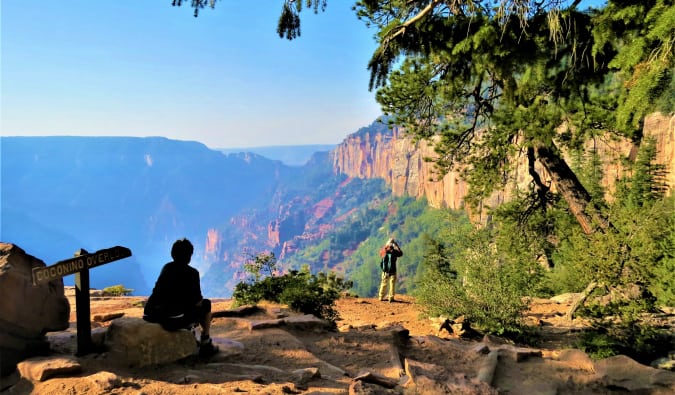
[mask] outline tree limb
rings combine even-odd
[[[396,32],[395,32],[390,36],[385,39],[385,41],[389,41],[393,39],[397,36],[405,33],[405,29],[421,19],[434,9],[434,8],[442,2],[441,0],[433,0],[424,8],[417,14],[396,28]]]

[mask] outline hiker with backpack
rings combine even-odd
[[[390,303],[395,301],[394,299],[396,280],[396,262],[399,257],[403,256],[403,252],[397,242],[392,237],[382,248],[380,252],[381,257],[380,266],[382,273],[381,282],[378,295],[380,302],[385,300],[385,293],[388,285],[388,300]]]

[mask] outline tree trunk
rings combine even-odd
[[[600,215],[598,211],[592,205],[590,195],[578,179],[576,175],[571,169],[560,155],[556,147],[551,142],[550,146],[538,145],[536,149],[538,160],[549,174],[552,182],[567,203],[570,210],[586,234],[590,234],[596,231],[596,224],[605,230],[609,226],[608,221]]]
[[[570,210],[586,234],[591,234],[598,230],[603,231],[607,230],[611,225],[592,204],[590,195],[578,179],[575,174],[560,155],[556,146],[552,142],[548,146],[540,145],[536,147],[538,160],[548,172],[552,182],[556,187],[567,203]],[[599,284],[595,281],[591,281],[582,293],[580,298],[572,305],[566,315],[567,319],[571,321],[574,317],[575,312],[585,301],[590,294]]]

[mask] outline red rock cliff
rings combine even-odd
[[[415,197],[426,197],[431,206],[458,209],[465,208],[464,199],[467,193],[467,184],[461,178],[458,172],[449,172],[439,181],[435,175],[433,163],[425,161],[426,157],[432,158],[436,155],[430,143],[424,141],[416,143],[399,128],[386,132],[378,131],[353,134],[345,139],[333,152],[333,165],[335,173],[364,178],[382,178],[390,185],[395,196],[409,195]],[[675,187],[675,115],[666,116],[656,113],[645,118],[644,135],[655,137],[657,152],[656,162],[664,166],[667,172],[666,183],[670,194]],[[622,159],[634,159],[638,148],[627,139],[610,141],[595,140],[594,144],[603,159],[605,169],[603,182],[608,191],[612,191],[616,178],[622,175],[625,171],[621,164]],[[508,187],[502,192],[496,193],[482,204],[488,206],[495,206],[507,200],[515,188],[524,188],[529,181],[525,158],[518,158],[520,164],[510,178]]]

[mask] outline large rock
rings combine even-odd
[[[67,329],[69,325],[70,305],[64,294],[63,280],[60,279],[36,286],[32,285],[32,268],[37,267],[46,267],[44,262],[28,254],[16,245],[0,242],[0,356],[0,375],[4,376],[14,371],[17,363],[26,358],[44,353],[48,350],[49,346],[45,336],[47,332]]]
[[[655,394],[666,393],[672,394],[675,393],[675,372],[658,369],[643,365],[628,357],[623,355],[618,355],[595,362],[594,367],[605,386],[615,389],[629,392]]]
[[[124,317],[113,320],[106,333],[104,344],[108,348],[110,360],[114,363],[132,367],[140,367],[173,362],[194,354],[197,350],[197,344],[193,333],[187,330],[182,330],[171,332],[165,330],[158,324],[147,322],[140,318]]]

